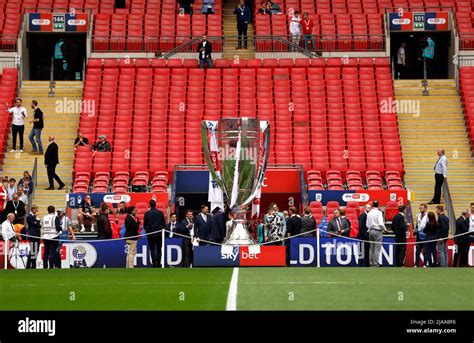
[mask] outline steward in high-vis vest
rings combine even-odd
[[[58,218],[55,213],[55,206],[48,206],[48,214],[43,218],[42,223],[42,236],[44,245],[43,264],[43,269],[52,268],[60,268],[60,259],[56,258],[57,251],[58,241],[59,236],[62,230],[61,225],[59,220],[55,220]]]

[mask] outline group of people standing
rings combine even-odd
[[[54,206],[48,206],[48,214],[40,219],[38,206],[32,205],[30,213],[26,216],[27,228],[25,232],[27,240],[29,241],[29,249],[26,267],[28,269],[36,269],[37,265],[37,258],[40,251],[40,242],[42,239],[44,246],[42,260],[44,269],[61,268],[61,249],[63,242],[69,238],[75,240],[74,232],[71,221],[66,215],[64,210],[60,209],[56,210]],[[6,219],[2,224],[2,236],[5,241],[11,241],[14,247],[19,243],[18,235],[14,227],[16,217],[15,213],[8,213]]]

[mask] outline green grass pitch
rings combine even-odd
[[[468,268],[460,269],[356,268],[238,268],[237,310],[474,310],[474,272]],[[0,310],[225,310],[233,268],[215,268],[171,269],[84,269],[62,270],[0,270]]]

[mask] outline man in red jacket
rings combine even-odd
[[[316,50],[316,45],[315,38],[313,34],[314,30],[314,24],[313,20],[309,18],[309,16],[308,12],[304,12],[303,17],[303,19],[301,23],[302,25],[302,30],[305,48],[305,49],[309,50],[308,45],[309,41],[311,41],[311,48],[312,50]]]

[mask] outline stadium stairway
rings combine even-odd
[[[237,45],[237,40],[238,34],[236,20],[236,16],[232,13],[238,4],[238,1],[230,0],[224,0],[223,7],[223,32],[224,36],[229,37],[235,37],[235,38],[224,40],[224,49],[223,58],[228,59],[235,59],[237,55],[240,58],[246,59],[250,59],[254,58],[255,53],[253,43],[254,29],[253,24],[248,24],[248,49],[236,49]]]
[[[461,99],[456,88],[455,80],[429,80],[429,96],[422,96],[421,80],[395,80],[395,96],[397,101],[409,100],[405,104],[399,103],[400,109],[398,115],[400,137],[406,174],[405,179],[406,185],[415,195],[415,204],[432,201],[434,182],[434,174],[433,167],[437,160],[436,152],[438,148],[444,148],[448,159],[448,180],[456,216],[474,200],[474,165],[464,118]],[[419,100],[420,108],[419,115],[409,108],[409,104],[415,105]],[[436,206],[430,206],[431,211]]]
[[[38,178],[33,203],[38,205],[41,214],[47,214],[46,207],[53,204],[57,208],[65,208],[65,194],[72,186],[72,175],[74,159],[73,143],[77,133],[81,108],[83,89],[83,83],[79,81],[56,81],[55,97],[48,97],[49,81],[24,81],[19,96],[23,101],[23,106],[28,110],[28,116],[25,124],[24,143],[24,153],[19,154],[11,153],[12,146],[11,133],[9,137],[7,151],[2,172],[4,176],[13,177],[19,180],[24,170],[32,171],[35,157],[38,157]],[[66,185],[65,190],[45,190],[48,186],[48,181],[46,169],[44,165],[44,156],[30,153],[32,149],[28,136],[32,126],[29,122],[32,118],[33,111],[30,106],[32,99],[37,101],[44,114],[44,121],[45,127],[42,132],[42,140],[44,151],[46,151],[49,136],[54,135],[59,148],[59,157],[60,163],[56,169],[57,173]],[[54,187],[58,187],[57,182]]]

